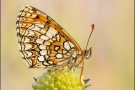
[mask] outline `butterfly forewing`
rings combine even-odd
[[[41,11],[31,6],[27,6],[22,9],[19,14],[16,22],[17,28],[17,34],[19,45],[19,49],[22,55],[22,56],[28,63],[31,67],[49,67],[54,68],[61,67],[66,64],[70,62],[76,58],[78,53],[81,53],[82,51],[78,44],[65,32],[65,30],[52,19],[47,15]]]

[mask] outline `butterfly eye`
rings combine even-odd
[[[86,59],[90,58],[90,57],[92,54],[92,47],[88,50],[84,50],[84,54],[86,55],[84,55]]]

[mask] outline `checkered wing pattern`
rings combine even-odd
[[[80,54],[82,51],[76,42],[72,39],[70,35],[65,32],[65,30],[52,19],[47,15],[41,11],[31,6],[25,6],[20,12],[17,18],[16,24],[17,28],[16,27],[18,40],[19,46],[19,51],[21,52],[23,60],[24,58],[30,66],[31,67],[46,67],[55,68],[64,66],[64,65],[72,62],[73,63],[77,62],[75,60],[79,52]]]

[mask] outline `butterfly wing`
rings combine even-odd
[[[19,49],[21,53],[23,58],[26,60],[31,67],[48,67],[55,68],[60,67],[68,63],[72,60],[74,60],[78,53],[81,53],[82,51],[78,44],[65,32],[65,30],[52,19],[47,15],[41,11],[31,6],[26,6],[21,10],[19,14],[16,22],[17,28],[17,35],[20,48]]]

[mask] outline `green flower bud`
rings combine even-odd
[[[83,79],[83,76],[82,79],[81,83],[80,81],[80,77],[76,75],[76,73],[72,71],[68,71],[64,70],[57,76],[56,76],[59,71],[60,70],[56,69],[54,70],[50,70],[42,75],[42,76],[36,79],[37,78],[34,78],[36,82],[36,83],[33,84],[32,87],[34,90],[84,90],[85,86],[84,85],[86,84]],[[81,84],[82,82],[82,86]]]

